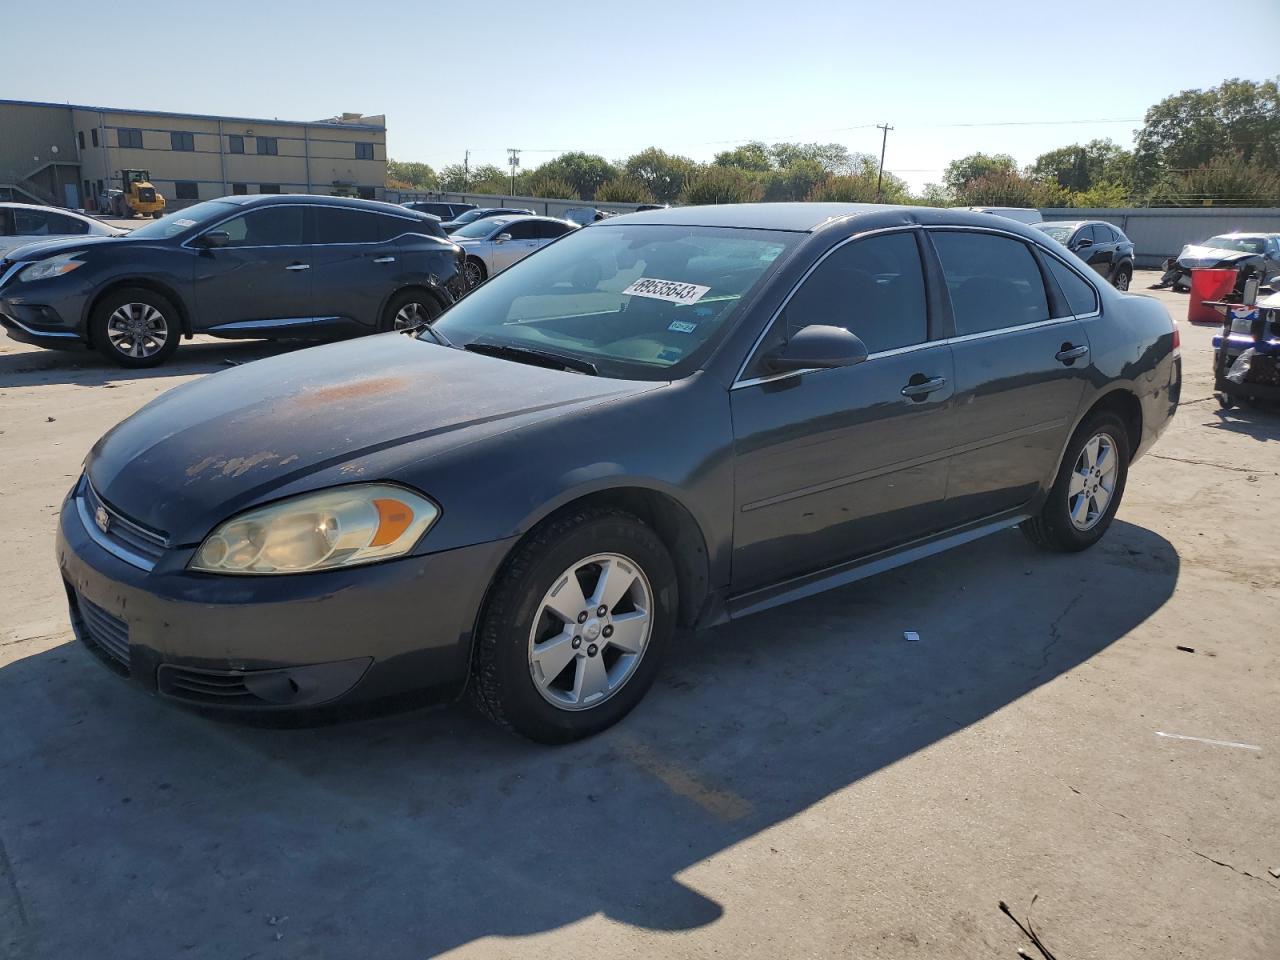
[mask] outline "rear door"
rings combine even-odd
[[[809,274],[774,321],[730,395],[735,437],[735,502],[733,588],[736,594],[835,564],[944,528],[944,506],[954,378],[950,346],[930,334],[930,306],[922,269],[919,231],[908,229],[848,241],[832,249]],[[868,360],[853,366],[770,376],[760,359],[789,335],[810,324],[843,325],[862,338],[871,352]]]
[[[349,319],[371,329],[376,329],[382,307],[392,290],[399,252],[395,242],[394,218],[352,207],[318,205],[313,207],[315,245],[313,278],[317,303],[324,315]],[[414,222],[405,218],[404,223],[409,226]]]
[[[951,342],[955,361],[956,412],[950,423],[952,451],[947,497],[952,516],[964,523],[1014,509],[1028,502],[1053,475],[1081,401],[1090,369],[1089,347],[1084,327],[1056,288],[1050,291],[1051,276],[1026,240],[993,230],[977,231],[934,228],[928,231],[940,260],[954,315],[955,335]],[[1096,292],[1078,274],[1074,279],[1088,291],[1088,301],[1078,297],[1076,310],[1096,314]],[[1056,260],[1058,268],[1074,273]]]
[[[250,323],[316,317],[312,291],[312,248],[306,238],[306,205],[280,204],[255,208],[212,227],[231,236],[226,247],[200,250],[194,259],[193,286],[196,308],[193,326],[198,330],[230,323]]]

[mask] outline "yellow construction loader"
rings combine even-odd
[[[146,170],[127,169],[121,171],[122,191],[111,196],[112,214],[122,218],[131,218],[136,215],[160,218],[164,214],[166,203],[165,199],[150,181],[150,172]]]

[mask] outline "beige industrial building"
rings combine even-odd
[[[310,122],[212,116],[21,101],[0,100],[0,198],[94,210],[103,189],[121,189],[121,170],[146,169],[171,210],[228,194],[312,193],[382,198],[386,174],[386,118],[347,113],[330,119]]]

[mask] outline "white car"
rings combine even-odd
[[[125,235],[128,231],[104,223],[94,218],[56,207],[10,202],[0,202],[0,256],[17,247],[29,243],[51,239],[81,236],[116,236]]]
[[[1029,208],[987,206],[970,206],[963,208],[969,211],[987,213],[1000,216],[1030,225],[1034,225],[1042,222],[1045,218],[1038,209]]]
[[[549,217],[520,215],[516,216],[496,216],[472,221],[451,233],[449,239],[461,246],[466,254],[464,271],[468,287],[473,287],[563,235],[579,227],[570,221]]]

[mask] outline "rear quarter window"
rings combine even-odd
[[[1073,270],[1053,257],[1046,254],[1043,258],[1048,266],[1051,275],[1061,291],[1072,314],[1077,316],[1092,313],[1098,310],[1097,294],[1093,286]]]

